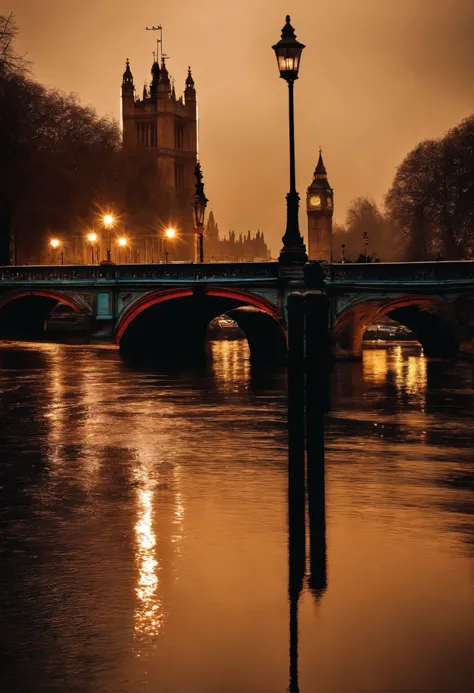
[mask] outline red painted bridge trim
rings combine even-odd
[[[69,296],[45,289],[39,290],[24,290],[4,295],[0,297],[0,309],[13,301],[24,297],[33,296],[39,296],[54,299],[69,306],[77,313],[86,313],[85,306],[82,306],[71,298]]]
[[[151,292],[138,299],[126,309],[117,324],[116,329],[116,343],[119,345],[124,333],[132,321],[142,312],[153,305],[162,302],[179,298],[188,297],[193,296],[193,289],[189,288],[175,288],[177,289],[164,290]],[[279,322],[281,317],[276,307],[271,303],[265,299],[250,292],[234,289],[207,286],[203,288],[206,296],[234,299],[246,305],[252,306],[265,312]]]

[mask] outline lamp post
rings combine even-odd
[[[122,236],[117,241],[119,249],[124,249],[125,261],[127,260],[126,254],[126,250],[125,249],[127,248],[128,242],[127,238]]]
[[[197,162],[194,171],[196,179],[195,189],[196,188],[193,204],[194,222],[196,234],[195,245],[195,262],[204,263],[204,249],[203,244],[205,211],[208,201],[204,193],[204,185],[202,181],[203,176],[201,168],[200,162]]]
[[[94,251],[95,247],[95,243],[97,242],[98,238],[96,232],[92,232],[88,234],[87,238],[91,246],[91,264],[94,265],[95,263]]]
[[[111,231],[114,225],[115,220],[112,214],[108,213],[102,216],[102,220],[104,228],[108,231],[107,242],[107,262],[110,263],[111,261],[111,252],[112,254],[111,245]]]
[[[64,263],[64,255],[61,243],[61,241],[57,239],[53,239],[50,241],[50,245],[55,251],[59,248],[61,249],[60,252],[61,265],[65,264]]]
[[[164,237],[163,242],[164,240],[164,246],[165,262],[167,265],[168,261],[168,240],[173,240],[176,236],[176,230],[173,228],[169,228],[165,230]]]
[[[365,231],[363,232],[364,252],[364,260],[367,264],[367,251],[369,240],[368,234],[367,231]]]
[[[289,94],[289,139],[290,161],[290,190],[286,197],[287,205],[287,222],[285,234],[282,239],[283,245],[279,258],[280,263],[285,265],[304,264],[308,259],[303,239],[300,233],[298,217],[299,209],[299,196],[296,190],[295,173],[294,113],[294,82],[298,77],[299,65],[304,44],[297,41],[293,28],[290,23],[290,16],[287,14],[285,25],[282,30],[281,40],[272,47],[276,55],[280,77],[288,82]]]
[[[342,263],[345,263],[346,261],[345,250],[345,246],[344,242],[341,246],[342,250]]]

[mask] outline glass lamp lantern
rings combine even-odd
[[[194,220],[195,228],[203,228],[204,226],[205,211],[207,204],[207,198],[203,195],[195,195],[193,206]]]
[[[197,162],[195,169],[196,184],[195,185],[195,192],[193,204],[194,224],[196,229],[202,229],[204,226],[205,211],[208,201],[204,192],[204,185],[202,181],[203,176],[201,169],[200,162]]]
[[[286,15],[286,23],[282,30],[282,37],[279,42],[272,47],[276,55],[280,77],[287,81],[292,82],[298,78],[298,74],[301,55],[305,45],[297,41],[293,28],[290,23],[290,16]]]

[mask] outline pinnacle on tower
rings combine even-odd
[[[191,71],[191,67],[188,67],[188,73],[185,84],[186,85],[184,95],[186,101],[195,101],[196,99],[195,83],[194,82]]]
[[[159,79],[160,83],[168,82],[169,84],[169,74],[166,65],[165,58],[166,57],[162,56],[161,61],[161,65]]]
[[[319,158],[314,173],[314,178],[326,178],[327,176],[327,172],[323,161],[322,154],[322,150],[320,147],[319,152]]]
[[[186,80],[186,88],[194,88],[195,83],[194,82],[191,71],[191,67],[189,65],[188,70],[188,74]]]
[[[151,68],[152,80],[150,86],[150,98],[154,101],[156,101],[159,80],[160,78],[160,68],[158,63],[155,58]]]
[[[130,67],[129,59],[127,57],[126,62],[126,68],[124,73],[123,74],[123,79],[122,86],[125,87],[133,87],[133,76],[131,72]]]

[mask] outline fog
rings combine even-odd
[[[85,0],[73,4],[58,0],[0,0],[0,13],[14,12],[20,29],[19,48],[33,64],[34,76],[45,84],[78,93],[84,103],[91,103],[98,111],[120,117],[120,86],[126,56],[130,61],[138,94],[149,77],[156,36],[144,27],[162,23],[165,50],[178,93],[182,92],[188,64],[192,66],[198,96],[200,121],[199,144],[207,197],[222,231],[264,230],[275,256],[285,224],[285,197],[288,187],[287,87],[279,77],[271,45],[279,39],[285,16],[289,12],[299,40],[305,44],[299,78],[295,86],[297,183],[304,209],[299,215],[302,232],[307,232],[303,198],[322,145],[330,182],[335,189],[335,220],[343,221],[348,203],[356,196],[368,194],[381,201],[403,156],[422,139],[437,137],[474,110],[473,86],[474,62],[474,0],[333,0],[329,2],[301,0],[241,0],[236,4],[223,0],[183,0],[159,4],[150,0]]]

